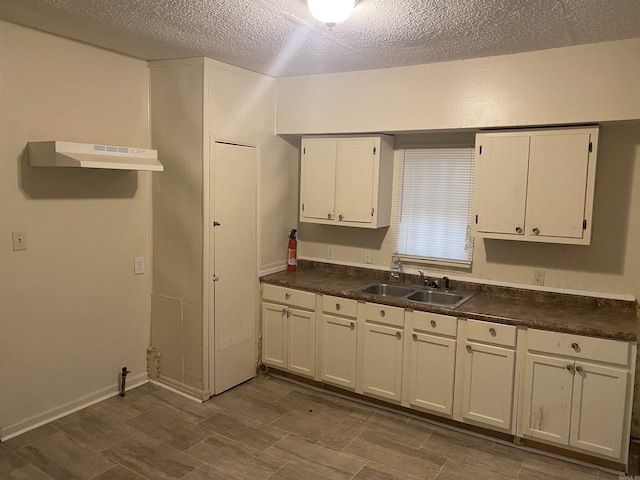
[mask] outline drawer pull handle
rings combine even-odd
[[[533,230],[532,230],[534,235],[539,235],[540,233],[540,232],[539,228],[535,227],[537,228],[533,228]]]
[[[398,332],[396,332],[396,337],[397,339],[401,339],[401,334],[398,330]]]
[[[435,320],[431,320],[430,323],[432,328],[436,328],[437,324]]]
[[[285,293],[285,299],[289,300],[288,299],[290,298],[290,294],[289,293]]]
[[[521,234],[522,234],[522,228],[520,227],[518,227],[515,229],[516,233]]]
[[[285,308],[282,309],[282,314],[285,315],[286,315],[287,311],[287,309]]]
[[[332,214],[330,213],[327,214],[327,219],[332,219]]]
[[[335,307],[336,311],[339,311],[341,308],[340,304],[338,303],[337,302]]]
[[[497,334],[496,330],[493,327],[489,329],[489,334],[490,332],[491,336],[495,337]]]
[[[573,344],[571,346],[574,351],[578,352],[580,349],[579,344],[575,343],[571,343]]]
[[[341,221],[345,218],[344,217],[341,213],[338,218],[339,218],[340,222]]]
[[[578,367],[577,365],[576,370],[578,373],[582,373],[583,371],[583,367],[579,366]]]
[[[385,317],[386,313],[384,310],[381,310],[380,312],[380,316],[383,317]]]
[[[355,324],[354,322],[350,322],[350,328],[351,330],[355,330]]]
[[[471,345],[466,345],[466,349],[468,352],[472,352],[472,348]]]
[[[568,364],[566,367],[566,368],[569,372],[573,373],[574,369],[574,368],[573,364]]]
[[[413,341],[417,341],[418,337],[417,338],[417,334],[413,333],[412,336]]]

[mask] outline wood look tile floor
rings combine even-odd
[[[256,378],[200,405],[150,383],[129,391],[124,398],[114,397],[0,444],[0,479],[67,480],[154,480],[158,479],[213,480],[234,479],[245,480],[402,480],[425,479],[450,480],[515,479],[519,480],[566,479],[594,480],[600,478],[619,479],[618,475],[540,455],[357,403],[275,378]]]

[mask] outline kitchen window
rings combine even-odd
[[[473,250],[473,240],[470,234],[474,147],[447,146],[445,147],[405,147],[396,151],[394,197],[395,249],[403,259],[411,262],[464,267],[471,266]]]

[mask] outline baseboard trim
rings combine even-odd
[[[153,379],[152,383],[161,387],[172,391],[187,398],[192,399],[201,403],[211,397],[208,391],[196,388],[162,375],[160,375],[158,379]]]
[[[203,403],[203,400],[195,397],[190,394],[186,393],[166,384],[156,380],[150,380],[150,383],[157,386],[161,388],[169,391],[183,397],[196,403]]]
[[[117,383],[91,393],[80,398],[29,417],[11,425],[0,428],[0,442],[4,442],[10,439],[27,432],[100,402],[119,394],[119,386]],[[149,382],[146,372],[140,374],[128,376],[126,391],[135,388]]]

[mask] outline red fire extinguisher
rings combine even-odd
[[[290,232],[288,246],[288,253],[287,270],[292,272],[296,272],[297,260],[297,245],[296,234],[297,230],[293,228]]]

